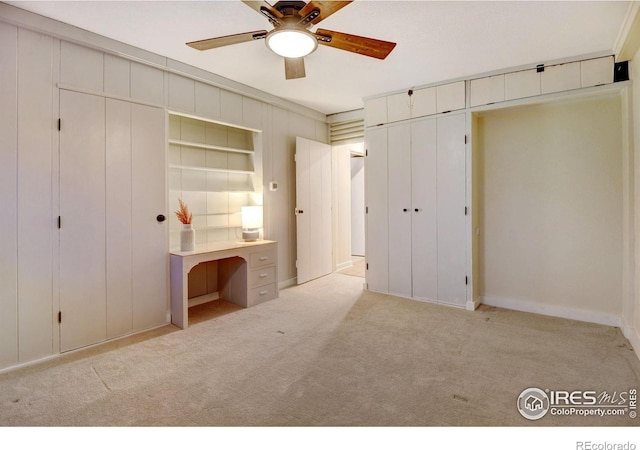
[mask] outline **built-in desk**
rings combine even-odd
[[[197,265],[204,262],[217,261],[218,291],[215,296],[209,299],[220,298],[247,308],[278,297],[277,270],[277,243],[273,241],[260,240],[252,242],[234,241],[215,242],[196,246],[195,251],[188,252],[170,251],[171,309],[171,322],[181,328],[188,328],[188,311],[189,303],[188,292],[189,272]]]

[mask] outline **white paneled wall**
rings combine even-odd
[[[327,128],[322,115],[292,104],[282,107],[254,98],[207,83],[198,72],[198,80],[162,69],[169,61],[156,55],[147,55],[151,65],[145,64],[145,52],[129,47],[130,60],[125,56],[128,47],[117,42],[117,53],[99,51],[95,43],[103,43],[107,49],[112,42],[93,35],[91,46],[82,46],[76,30],[58,23],[57,38],[0,22],[0,114],[0,203],[5,213],[0,216],[0,370],[55,355],[61,352],[60,329],[57,318],[61,305],[60,290],[72,275],[62,274],[57,223],[59,212],[59,147],[58,140],[59,94],[62,90],[100,99],[104,119],[97,119],[103,128],[101,178],[94,177],[86,183],[99,181],[102,188],[83,187],[92,195],[100,196],[103,210],[102,250],[107,324],[93,340],[108,339],[167,323],[167,286],[157,274],[160,270],[166,277],[166,259],[169,249],[168,227],[156,221],[158,213],[171,217],[167,196],[167,158],[175,157],[167,149],[166,110],[172,110],[243,127],[264,130],[259,143],[253,142],[253,165],[266,168],[264,176],[256,171],[254,182],[255,195],[263,195],[263,183],[278,181],[278,191],[265,191],[265,238],[279,241],[279,281],[286,284],[295,279],[295,236],[293,155],[296,135],[327,142]],[[214,192],[202,200],[194,200],[194,207],[212,209],[221,203]],[[247,192],[228,195],[227,206],[236,209],[247,200]],[[243,174],[228,174],[227,185],[240,189],[247,183]],[[246,169],[246,161],[239,156],[228,157],[230,167]],[[232,132],[225,137],[232,146],[245,138]],[[211,163],[218,156],[205,152],[205,164]],[[58,37],[66,33],[74,36],[74,44]],[[208,184],[219,182],[214,174],[204,180]],[[78,195],[81,188],[69,189],[67,195]],[[42,18],[34,16],[33,30]],[[86,130],[95,139],[95,130]]]

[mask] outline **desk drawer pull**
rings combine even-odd
[[[268,257],[266,256],[262,256],[258,259],[261,261],[265,261],[268,260]]]
[[[259,275],[259,278],[265,278],[269,275],[267,273],[263,273]]]
[[[261,295],[265,295],[269,292],[266,290],[262,291],[261,292],[260,290],[259,295],[263,296]]]

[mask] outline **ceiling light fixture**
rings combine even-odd
[[[296,29],[281,29],[275,29],[268,33],[266,40],[266,45],[275,53],[283,57],[290,58],[298,58],[306,56],[314,51],[318,45],[316,38],[312,33],[306,30]]]

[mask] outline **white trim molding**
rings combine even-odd
[[[619,315],[608,313],[561,306],[511,298],[484,297],[480,297],[480,302],[485,305],[525,312],[574,320],[622,328],[622,320]]]

